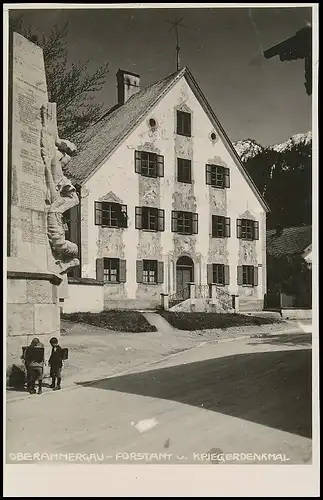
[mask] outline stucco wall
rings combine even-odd
[[[104,299],[103,286],[90,285],[78,284],[68,284],[68,297],[64,299],[63,308],[63,313],[86,312],[101,312],[104,308]]]
[[[254,265],[259,265],[258,286],[252,290],[252,295],[261,299],[266,290],[265,212],[249,185],[244,179],[234,160],[183,77],[174,86],[87,182],[82,189],[82,277],[96,277],[96,261],[98,257],[124,258],[127,262],[127,282],[120,285],[104,285],[105,301],[121,299],[134,300],[156,300],[160,292],[175,293],[176,261],[182,255],[188,255],[194,260],[194,282],[203,284],[207,281],[207,263],[222,263],[230,265],[230,279],[229,292],[245,295],[245,290],[237,286],[237,266],[252,260]],[[104,229],[94,225],[94,202],[109,196],[116,197],[128,207],[128,229]],[[144,177],[135,173],[134,158],[135,149],[156,152],[164,156],[164,177],[155,179]],[[146,205],[165,209],[165,231],[159,234],[135,229],[135,207]],[[164,284],[146,286],[136,283],[136,260],[145,258],[164,261]],[[184,236],[171,232],[171,210],[188,210],[199,214],[198,235]],[[259,240],[246,244],[236,237],[236,219],[247,211],[259,222]],[[205,166],[208,162],[219,164],[230,168],[230,189],[217,189],[205,184]],[[226,239],[212,239],[211,224],[212,214],[231,217],[231,237]],[[176,134],[176,109],[188,111],[192,114],[192,136],[188,138]],[[192,184],[177,183],[177,157],[190,159],[192,163]],[[155,118],[157,125],[152,130],[149,126],[149,118]],[[210,139],[213,131],[216,135],[216,140]],[[246,248],[248,255],[243,255]]]

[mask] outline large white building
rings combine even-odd
[[[262,308],[266,285],[266,204],[241,162],[229,139],[189,70],[185,68],[141,90],[139,75],[119,70],[117,75],[118,93],[118,104],[88,130],[79,152],[68,164],[66,172],[80,191],[80,204],[70,215],[70,236],[80,247],[80,276],[104,282],[104,308],[152,308],[160,304],[160,293],[167,293],[171,298],[186,298],[189,281],[199,285],[215,284],[232,295],[239,295],[241,304],[246,304],[247,309]]]

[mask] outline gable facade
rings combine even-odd
[[[266,207],[246,177],[217,124],[207,113],[183,73],[183,75],[118,146],[82,184],[80,211],[81,277],[104,280],[105,308],[123,307],[144,308],[154,307],[160,303],[160,293],[166,293],[172,296],[191,281],[204,287],[214,281],[230,295],[239,295],[241,300],[262,301],[266,290]]]

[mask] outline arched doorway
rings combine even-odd
[[[194,265],[193,261],[190,257],[186,256],[182,256],[177,260],[176,267],[176,294],[183,295],[183,298],[189,298],[189,294],[188,283],[193,282],[194,280]]]

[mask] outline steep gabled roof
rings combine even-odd
[[[89,128],[79,148],[79,152],[68,164],[65,169],[65,174],[76,184],[81,185],[99,169],[101,165],[140,122],[174,85],[180,78],[185,77],[188,84],[212,123],[219,133],[228,151],[264,209],[269,212],[269,208],[250,176],[244,167],[238,154],[204,95],[186,66],[180,71],[174,73],[142,90],[128,99],[125,104],[104,116],[96,123]]]
[[[65,169],[65,173],[74,183],[82,185],[89,178],[114,150],[120,143],[133,129],[147,113],[157,102],[177,79],[181,73],[176,72],[163,79],[158,81],[130,97],[124,104],[113,111],[108,113],[88,129],[78,149],[77,155],[71,159]]]
[[[276,230],[268,230],[266,233],[266,240],[267,254],[274,257],[277,257],[289,255],[303,254],[304,250],[306,250],[312,242],[312,226],[302,226],[298,227],[291,227],[283,229],[282,232],[276,235]]]

